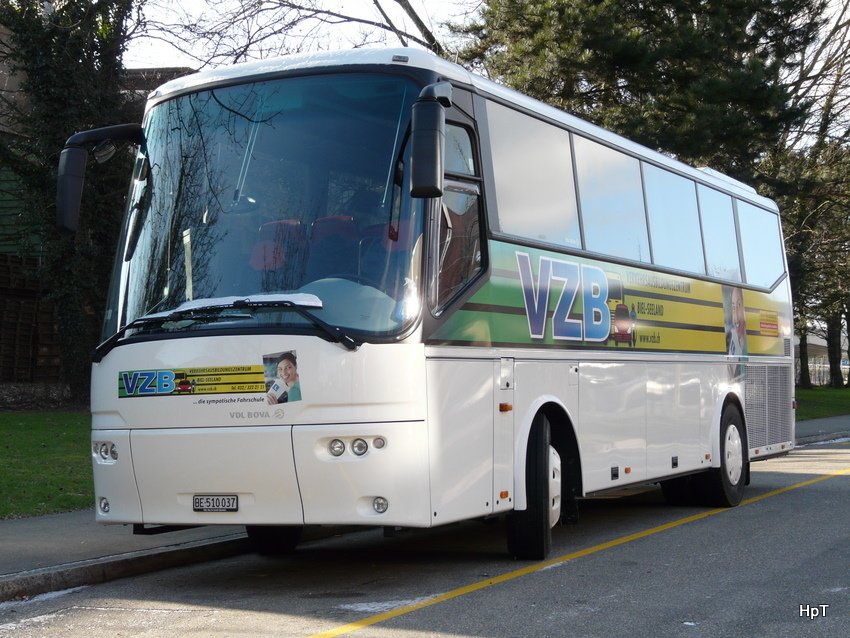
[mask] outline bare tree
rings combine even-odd
[[[366,0],[345,6],[325,0],[208,0],[203,15],[193,15],[184,10],[175,10],[173,5],[165,0],[149,0],[146,15],[141,26],[147,38],[168,43],[196,60],[200,66],[234,63],[250,59],[260,59],[290,53],[347,47],[356,48],[373,45],[397,43],[403,46],[416,46],[430,50],[439,55],[446,55],[446,49],[424,9],[417,10],[409,0]],[[154,18],[153,15],[168,15],[168,18]]]

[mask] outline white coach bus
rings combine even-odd
[[[794,442],[791,298],[777,206],[747,186],[710,170],[697,170],[454,66],[421,50],[395,49],[295,56],[206,71],[167,83],[150,95],[143,122],[77,133],[69,139],[59,164],[59,224],[75,228],[87,156],[108,154],[122,140],[138,146],[101,343],[93,355],[91,412],[97,522],[134,525],[138,533],[174,526],[240,523],[262,552],[294,548],[304,526],[335,524],[427,528],[467,519],[505,516],[508,550],[517,557],[540,560],[549,552],[553,525],[577,519],[579,499],[636,484],[660,483],[669,500],[733,506],[740,502],[752,461],[789,452]]]

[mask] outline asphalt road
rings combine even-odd
[[[656,489],[618,498],[582,502],[580,524],[556,528],[551,559],[544,563],[513,561],[506,556],[503,525],[474,523],[386,538],[376,530],[307,543],[291,556],[277,559],[245,555],[0,605],[0,637],[61,636],[72,638],[95,636],[337,636],[417,637],[428,636],[548,636],[829,637],[850,635],[850,443],[802,447],[785,458],[756,463],[744,505],[727,510],[667,506]]]

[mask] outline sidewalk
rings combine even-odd
[[[37,594],[71,588],[181,565],[230,556],[251,550],[242,526],[208,526],[149,536],[133,535],[131,526],[102,526],[95,523],[95,515],[92,509],[81,511],[29,518],[0,521],[0,602],[31,597]]]
[[[98,583],[118,578],[245,553],[251,550],[242,526],[209,526],[150,536],[132,535],[132,526],[98,526],[92,509],[76,512],[23,519],[0,521],[0,602],[31,597],[42,593]],[[797,444],[803,445],[816,442],[850,437],[850,415],[799,422],[796,426]],[[305,540],[329,536],[341,530],[336,528],[319,528],[305,533]]]
[[[801,445],[840,438],[846,438],[850,437],[850,415],[839,416],[808,420],[796,423],[796,441],[797,445]]]

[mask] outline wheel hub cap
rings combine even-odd
[[[728,478],[732,485],[737,485],[741,478],[743,467],[743,449],[742,442],[739,431],[734,425],[730,425],[727,429],[725,439],[725,465]]]

